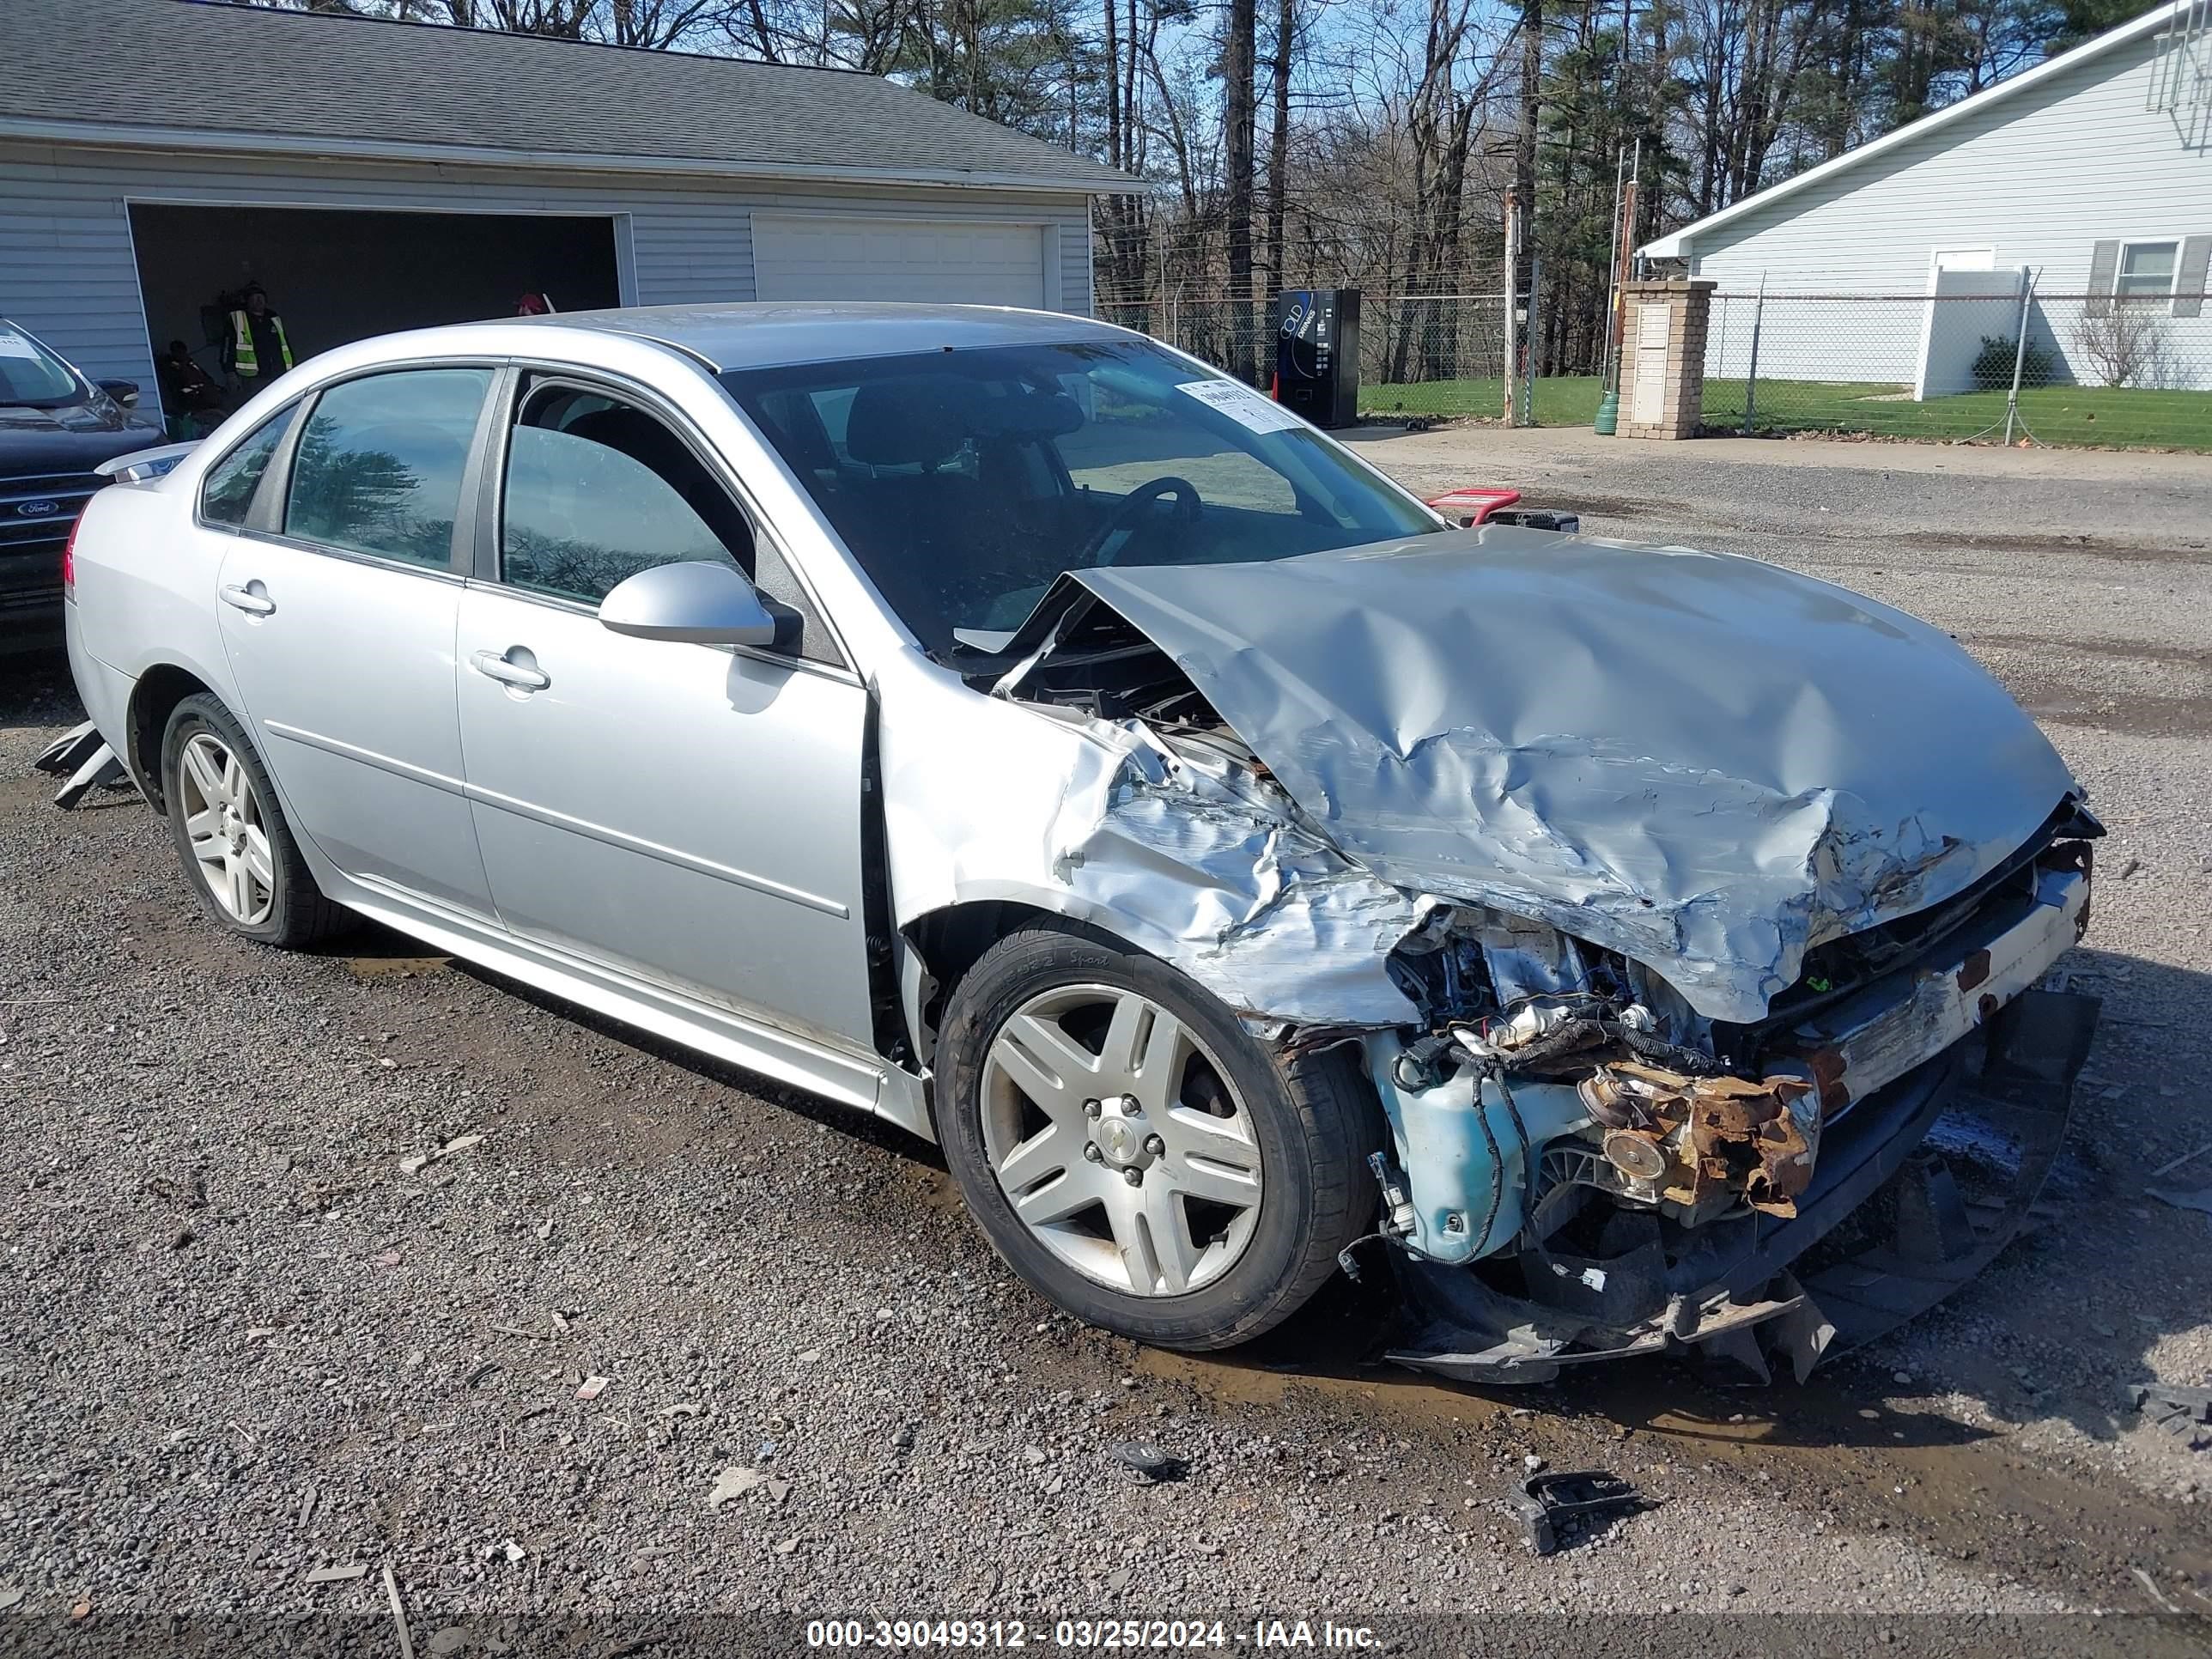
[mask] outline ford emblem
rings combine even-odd
[[[31,518],[41,518],[53,515],[60,510],[61,503],[53,500],[39,499],[22,501],[17,505],[15,511],[18,516]]]

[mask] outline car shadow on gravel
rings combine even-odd
[[[1349,1285],[1340,1278],[1291,1321],[1247,1348],[1196,1362],[1200,1370],[1220,1372],[1225,1392],[1238,1392],[1234,1373],[1258,1373],[1288,1381],[1357,1385],[1419,1415],[1448,1409],[1451,1401],[1606,1427],[1616,1437],[1639,1432],[1677,1442],[1779,1446],[1860,1446],[1900,1449],[1964,1445],[1992,1437],[1997,1431],[1937,1414],[1896,1410],[1886,1398],[1900,1391],[1878,1385],[1875,1375],[1850,1357],[1834,1363],[1801,1385],[1784,1376],[1769,1384],[1717,1382],[1689,1358],[1656,1357],[1601,1364],[1543,1384],[1485,1386],[1444,1381],[1389,1363],[1382,1354],[1401,1334],[1393,1302],[1379,1287]]]
[[[387,963],[394,972],[430,961],[606,1041],[679,1069],[707,1083],[758,1099],[863,1145],[880,1148],[941,1173],[946,1169],[936,1146],[881,1118],[803,1091],[738,1066],[713,1058],[474,963],[425,953],[431,949],[420,941],[373,922],[355,932],[310,949],[307,953],[344,963],[365,977],[377,977]]]
[[[2212,1039],[2192,1028],[2177,1030],[2172,1011],[2207,1006],[2212,976],[2114,952],[2079,950],[2065,960],[2070,985],[2105,998],[2105,1023],[2077,1097],[2071,1131],[2032,1224],[1981,1277],[1904,1330],[1934,1352],[1925,1369],[1940,1375],[1942,1392],[1976,1395],[2009,1419],[2060,1416],[2092,1439],[2113,1440],[2124,1430],[2124,1384],[2151,1375],[2149,1352],[2165,1335],[2203,1322],[2199,1275],[2171,1269],[2194,1245],[2203,1261],[2203,1217],[2142,1200],[2143,1177],[2166,1158],[2175,1115],[2160,1090],[2212,1068]],[[1687,1359],[1663,1357],[1598,1365],[1533,1388],[1444,1384],[1385,1361],[1383,1352],[1405,1337],[1386,1272],[1370,1271],[1358,1283],[1339,1275],[1295,1318],[1246,1348],[1194,1362],[1189,1381],[1235,1394],[1242,1376],[1455,1398],[1686,1442],[1902,1450],[1968,1445],[2006,1432],[1929,1399],[1936,1376],[1900,1382],[1866,1351],[1833,1357],[1802,1386],[1781,1375],[1769,1386],[1717,1379]],[[929,1190],[915,1200],[938,1210],[960,1207],[938,1149],[893,1125],[683,1048],[483,969],[453,962],[449,970],[708,1084],[767,1102],[825,1129],[930,1172]],[[319,951],[365,975],[414,971],[426,947],[374,925]],[[2034,1332],[2048,1344],[2028,1376],[2013,1341],[1989,1340],[1991,1327]],[[2133,1311],[2125,1322],[2095,1310],[2116,1296]]]
[[[60,649],[35,647],[0,652],[0,732],[35,726],[74,724],[83,718],[65,655]]]

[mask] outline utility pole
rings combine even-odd
[[[1504,198],[1504,304],[1503,417],[1507,426],[1517,425],[1516,393],[1520,362],[1517,307],[1519,297],[1517,279],[1521,223],[1517,192],[1508,190]]]
[[[1528,319],[1527,359],[1522,380],[1522,398],[1519,425],[1534,427],[1536,423],[1534,413],[1534,388],[1538,372],[1541,261],[1540,252],[1532,252],[1528,300]]]

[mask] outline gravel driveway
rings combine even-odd
[[[1668,1614],[1622,1627],[1637,1650],[1818,1630],[1904,1646],[2198,1652],[2212,1602],[2212,1464],[2122,1410],[2128,1381],[2203,1382],[2212,1358],[2212,1218],[2145,1196],[2150,1171],[2212,1139],[2200,1079],[2212,1066],[2212,566],[2203,462],[2033,471],[2006,454],[1888,463],[1848,447],[1635,445],[1477,430],[1372,441],[1364,453],[1419,485],[1504,482],[1583,513],[1592,531],[1753,551],[1911,608],[1959,634],[2045,720],[2110,824],[2089,945],[2067,964],[2106,1013],[2045,1225],[1943,1310],[1802,1388],[1726,1391],[1666,1362],[1524,1392],[1437,1388],[1365,1362],[1376,1310],[1347,1289],[1258,1354],[1206,1363],[1140,1351],[1056,1316],[1004,1273],[963,1217],[935,1152],[892,1130],[693,1058],[372,930],[316,955],[281,956],[218,936],[191,905],[161,826],[131,797],[59,815],[28,760],[78,713],[58,659],[0,659],[0,1091],[11,1137],[0,1332],[0,1650],[118,1650],[170,1630],[155,1613],[235,1620],[231,1651],[264,1651],[288,1628],[397,1653],[387,1567],[416,1651],[701,1651],[744,1632],[801,1647],[807,1618],[1021,1619],[1046,1646],[1056,1619],[1191,1614],[1224,1619],[1231,1647],[1262,1616],[1373,1626],[1410,1650],[1555,1649],[1566,1627],[1499,1613]],[[1532,1458],[1621,1472],[1662,1502],[1542,1559],[1497,1502]],[[1145,1485],[1109,1452],[1133,1439],[1188,1462],[1187,1479]],[[1719,1626],[1715,1613],[1855,1614],[1869,1622]],[[2070,1611],[2181,1617],[1962,1621]],[[2168,1179],[2212,1184],[2212,1152]]]

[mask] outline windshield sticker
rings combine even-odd
[[[1303,422],[1272,400],[1237,382],[1225,380],[1211,380],[1178,385],[1177,390],[1226,415],[1255,433],[1265,433],[1297,428]]]
[[[10,330],[0,327],[0,357],[10,357],[36,362],[40,360],[39,352],[26,337]]]

